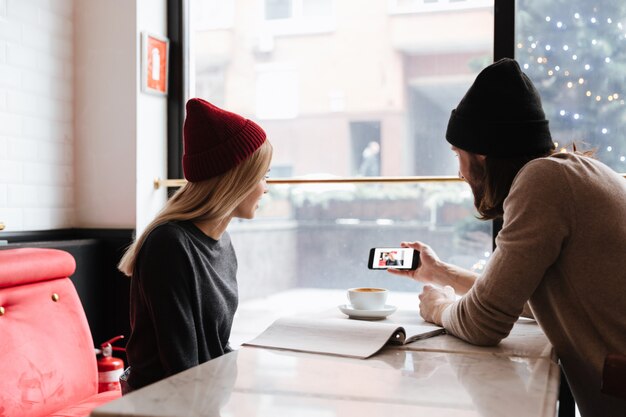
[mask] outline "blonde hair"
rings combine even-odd
[[[135,241],[128,247],[117,268],[127,276],[132,276],[136,265],[137,257],[143,244],[150,233],[159,226],[170,221],[182,221],[186,220],[201,221],[211,220],[218,221],[226,219],[252,191],[255,185],[265,176],[270,164],[272,153],[272,147],[267,139],[250,157],[232,169],[221,175],[204,181],[196,182],[189,182],[177,191],[167,202],[163,208]]]

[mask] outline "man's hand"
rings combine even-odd
[[[442,325],[442,313],[447,307],[454,303],[456,299],[454,289],[449,286],[445,286],[442,290],[429,285],[424,285],[423,292],[419,295],[420,303],[420,314],[424,320],[438,325]]]
[[[396,275],[400,275],[408,277],[418,282],[439,284],[437,277],[441,273],[442,263],[432,248],[421,242],[416,241],[414,242],[402,242],[400,247],[407,248],[412,248],[420,252],[420,263],[417,269],[415,270],[388,269],[388,272]]]
[[[413,242],[402,242],[401,247],[408,248],[412,248],[420,252],[420,264],[416,270],[396,269],[394,268],[388,269],[388,272],[397,275],[404,276],[425,284],[434,284],[440,286],[451,286],[457,294],[462,295],[468,292],[472,287],[479,276],[475,273],[470,271],[448,263],[441,261],[433,249],[429,246],[419,241]]]

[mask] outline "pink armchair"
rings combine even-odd
[[[0,250],[0,417],[88,416],[92,409],[122,395],[119,391],[110,391],[98,394],[97,367],[93,342],[85,314],[73,284],[68,277],[75,272],[75,260],[68,252],[52,249],[23,248]]]

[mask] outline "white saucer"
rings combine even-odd
[[[385,305],[382,309],[376,310],[361,310],[353,308],[351,305],[344,304],[338,306],[339,310],[353,319],[372,320],[378,320],[383,319],[395,312],[397,309],[397,307],[392,305]]]

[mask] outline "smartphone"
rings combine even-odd
[[[419,251],[411,248],[372,248],[369,253],[368,266],[369,269],[385,269],[392,268],[397,269],[414,270],[418,267],[420,262],[419,257]]]

